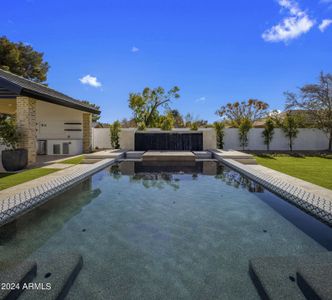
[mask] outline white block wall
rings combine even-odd
[[[293,151],[299,150],[306,151],[304,150],[313,151],[326,150],[328,147],[328,138],[323,131],[316,129],[309,129],[305,128],[303,129],[299,129],[299,133],[293,144]],[[248,147],[245,148],[248,150],[266,150],[266,146],[263,141],[262,133],[264,129],[260,128],[252,128],[249,133],[249,142]],[[225,128],[224,149],[227,150],[231,149],[236,150],[243,150],[240,146],[238,133],[238,129],[234,128]],[[270,146],[270,150],[285,151],[289,150],[288,140],[285,136],[281,129],[276,129]]]
[[[112,148],[110,138],[110,128],[92,128],[92,146],[94,150],[97,146],[100,149],[110,149]]]

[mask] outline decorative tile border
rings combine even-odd
[[[44,203],[53,197],[72,187],[77,183],[82,181],[99,171],[114,163],[117,159],[105,159],[94,164],[78,165],[66,169],[46,176],[39,179],[40,183],[28,187],[20,192],[15,193],[2,197],[0,192],[0,226],[1,226],[13,220],[23,214]]]
[[[235,170],[261,185],[272,192],[295,205],[306,212],[332,227],[332,200],[321,197],[316,194],[304,189],[304,188],[295,185],[270,174],[266,174],[263,170],[259,171],[250,167],[250,165],[245,165],[231,159],[224,159],[214,152],[214,157],[229,167]]]

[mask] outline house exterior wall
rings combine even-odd
[[[54,155],[53,148],[54,145],[60,145],[60,154],[63,154],[63,143],[69,143],[69,155],[75,155],[83,152],[83,112],[75,109],[69,108],[54,104],[41,101],[37,101],[36,106],[37,140],[47,140],[47,155]],[[68,130],[79,130],[77,131],[66,131]]]
[[[92,115],[89,113],[83,113],[83,153],[90,153],[92,150]]]
[[[16,122],[18,131],[20,135],[18,146],[20,148],[24,148],[28,150],[28,165],[32,164],[36,162],[37,148],[36,139],[37,141],[36,126],[36,100],[28,97],[16,97]]]
[[[83,139],[82,127],[83,117],[83,112],[78,110],[65,107],[58,105],[45,102],[41,101],[37,101],[37,138],[40,139]],[[65,131],[65,129],[79,129],[82,131]],[[64,124],[67,123],[80,123],[80,125],[76,125]]]

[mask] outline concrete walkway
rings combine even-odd
[[[332,226],[332,191],[330,190],[302,180],[260,165],[247,165],[233,159],[226,158],[221,155],[219,151],[212,151],[214,158],[220,161],[231,168],[236,170],[265,187],[266,188],[276,194],[299,207],[319,219]]]

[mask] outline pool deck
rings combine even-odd
[[[261,185],[272,192],[278,195],[297,206],[303,210],[324,222],[332,226],[332,191],[314,184],[305,181],[260,165],[243,164],[239,161],[236,161],[234,157],[225,155],[219,151],[211,151],[216,159],[233,169],[243,174]]]
[[[19,216],[42,204],[51,198],[70,188],[77,183],[84,180],[93,174],[103,169],[117,161],[118,158],[122,157],[124,152],[116,152],[118,153],[111,158],[102,159],[93,164],[85,164],[71,165],[59,164],[59,163],[47,166],[45,168],[58,168],[59,171],[50,174],[0,191],[0,226],[5,224],[13,220]]]

